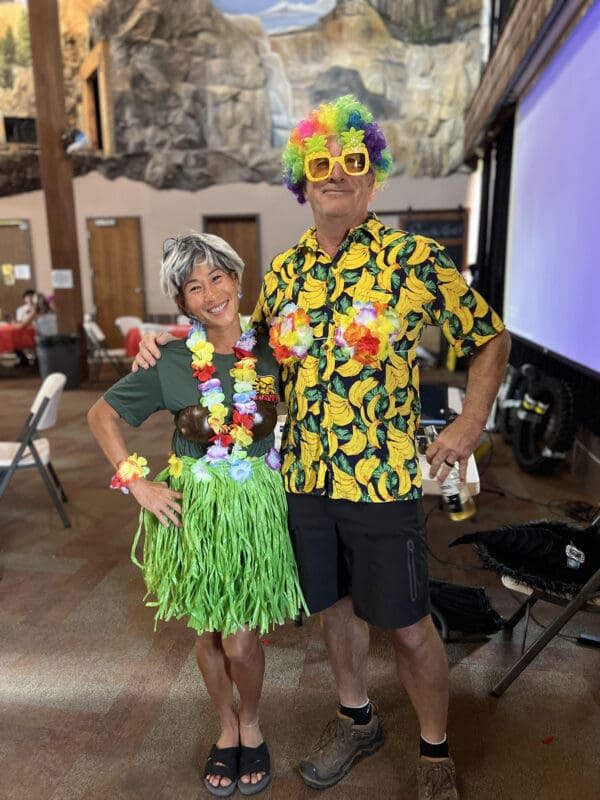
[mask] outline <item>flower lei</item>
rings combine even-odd
[[[386,304],[375,302],[368,302],[364,303],[357,301],[348,310],[347,314],[338,316],[339,324],[336,328],[334,337],[337,345],[342,348],[346,355],[363,364],[371,364],[386,357],[390,349],[400,336],[400,321],[397,311]]]
[[[192,353],[192,374],[199,380],[198,387],[201,394],[200,404],[208,409],[208,423],[214,434],[209,441],[213,442],[202,459],[212,466],[226,460],[230,462],[230,476],[241,482],[250,476],[252,471],[250,463],[245,461],[247,454],[246,448],[253,442],[254,415],[257,410],[255,385],[257,380],[256,366],[257,358],[251,354],[256,344],[256,334],[252,329],[244,331],[234,346],[234,353],[238,359],[230,373],[234,379],[233,410],[232,421],[229,425],[224,422],[229,411],[223,402],[225,398],[219,378],[213,377],[217,369],[212,362],[214,347],[208,340],[204,326],[200,323],[194,323],[185,344]]]
[[[147,460],[143,457],[134,453],[118,463],[116,474],[111,478],[110,489],[118,489],[125,494],[129,494],[128,484],[137,479],[148,475],[150,471]]]
[[[313,341],[313,333],[310,323],[310,319],[306,311],[293,303],[287,303],[279,315],[270,319],[270,344],[273,349],[277,362],[287,366],[305,357]]]

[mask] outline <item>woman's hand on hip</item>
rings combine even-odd
[[[184,496],[180,493],[176,492],[169,488],[166,483],[149,481],[139,478],[128,485],[130,492],[141,506],[154,514],[162,525],[168,525],[169,519],[176,527],[181,527],[181,505],[178,501]]]

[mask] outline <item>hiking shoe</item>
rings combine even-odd
[[[372,719],[367,725],[356,725],[352,719],[340,715],[329,722],[311,752],[299,765],[300,774],[304,782],[312,788],[327,788],[338,782],[350,769],[357,758],[374,753],[383,743],[383,731],[375,707],[372,705]]]
[[[419,758],[417,768],[418,800],[459,800],[456,782],[455,765],[450,757],[441,761],[430,761],[426,759]]]

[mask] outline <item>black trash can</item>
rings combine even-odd
[[[60,372],[66,375],[67,379],[64,389],[75,389],[80,387],[80,341],[78,335],[57,335],[41,337],[37,340],[36,351],[41,378],[46,378],[50,373]]]

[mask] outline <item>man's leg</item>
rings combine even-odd
[[[338,782],[349,770],[357,758],[375,752],[383,742],[383,734],[376,711],[369,703],[366,684],[367,663],[369,647],[369,628],[367,623],[355,615],[351,598],[345,597],[320,614],[324,638],[340,701],[340,710],[336,719],[330,721],[313,750],[300,764],[300,773],[305,783],[315,788],[326,788]]]
[[[299,765],[300,773],[304,781],[314,788],[325,788],[339,782],[359,756],[374,752],[383,743],[383,733],[376,713],[369,704],[366,686],[366,671],[369,643],[369,629],[367,623],[355,615],[352,601],[348,595],[349,575],[337,527],[338,515],[342,502],[318,496],[288,494],[289,519],[302,588],[311,613],[320,613],[324,637],[341,704],[337,717],[329,723],[311,752]],[[345,504],[347,513],[352,517],[356,504]]]
[[[418,718],[422,737],[430,742],[440,742],[446,734],[448,699],[448,664],[445,648],[429,615],[415,624],[405,628],[396,629],[392,632],[399,676],[408,694]]]
[[[363,707],[368,699],[366,681],[367,663],[370,637],[368,624],[354,614],[351,597],[345,597],[320,614],[323,634],[341,705],[351,707]]]
[[[399,676],[408,694],[417,715],[420,727],[420,756],[417,769],[419,800],[458,800],[454,765],[448,754],[446,731],[448,702],[448,665],[445,648],[429,615],[411,626],[392,631]]]

